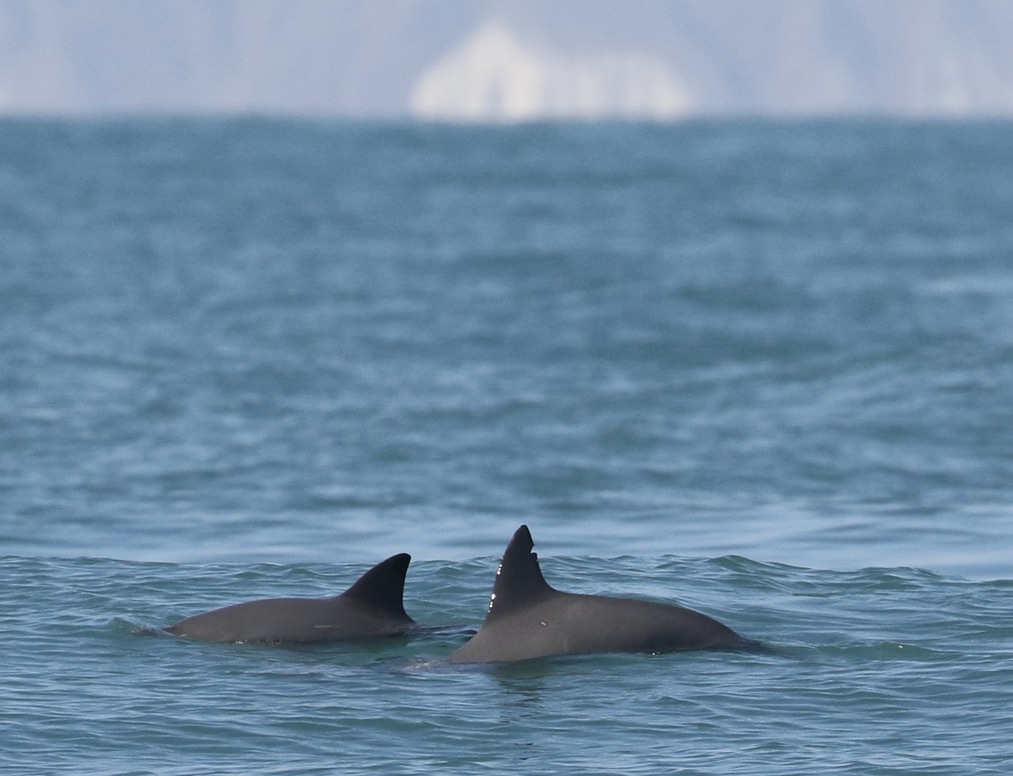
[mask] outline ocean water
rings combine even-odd
[[[1011,123],[698,121],[669,125],[589,124],[500,127],[165,118],[97,121],[0,120],[0,624],[0,765],[5,773],[164,773],[1001,774],[1013,765],[1013,131]],[[482,622],[500,553],[519,524],[530,525],[547,579],[559,589],[679,602],[710,614],[769,647],[765,652],[582,656],[476,669],[443,662]],[[390,642],[298,648],[210,645],[136,633],[202,610],[257,597],[336,594],[386,555],[413,553],[404,602],[416,621],[445,628]]]

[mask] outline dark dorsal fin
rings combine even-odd
[[[548,594],[554,592],[542,575],[536,554],[532,551],[534,543],[527,525],[522,525],[515,533],[506,549],[497,573],[486,621],[508,614],[513,611],[535,603]]]
[[[411,558],[410,554],[402,553],[393,556],[377,564],[366,572],[346,591],[341,595],[345,598],[353,599],[397,617],[409,618],[403,607],[403,596],[406,574]]]

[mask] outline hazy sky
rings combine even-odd
[[[993,0],[381,0],[0,0],[0,113],[83,114],[174,112],[417,117],[487,121],[609,116],[662,119],[711,114],[821,115],[858,113],[959,116],[1013,115],[1013,2]]]

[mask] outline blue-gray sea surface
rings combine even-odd
[[[565,773],[598,774],[1007,774],[1013,756],[1013,124],[866,121],[533,125],[506,128],[238,119],[60,121],[0,120],[0,679],[0,767],[4,774],[230,774]],[[482,623],[500,553],[518,524],[530,525],[547,579],[559,589],[679,602],[714,616],[768,650],[554,658],[492,668],[449,666],[444,659]],[[338,594],[371,565],[396,552],[413,553],[404,604],[419,623],[448,628],[388,642],[296,648],[206,644],[135,632],[243,599]]]

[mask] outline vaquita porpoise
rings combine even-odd
[[[486,619],[478,632],[448,658],[450,663],[482,663],[517,661],[547,656],[611,652],[654,652],[701,649],[736,649],[754,644],[721,623],[701,613],[675,605],[630,599],[566,593],[555,590],[544,580],[529,529],[522,524],[510,541],[498,570]]]
[[[217,642],[277,644],[335,642],[402,635],[416,624],[403,607],[403,596],[405,579],[411,556],[407,554],[397,554],[383,561],[370,569],[344,593],[328,598],[283,598],[259,600],[236,604],[186,618],[164,629],[168,633],[202,641]]]

